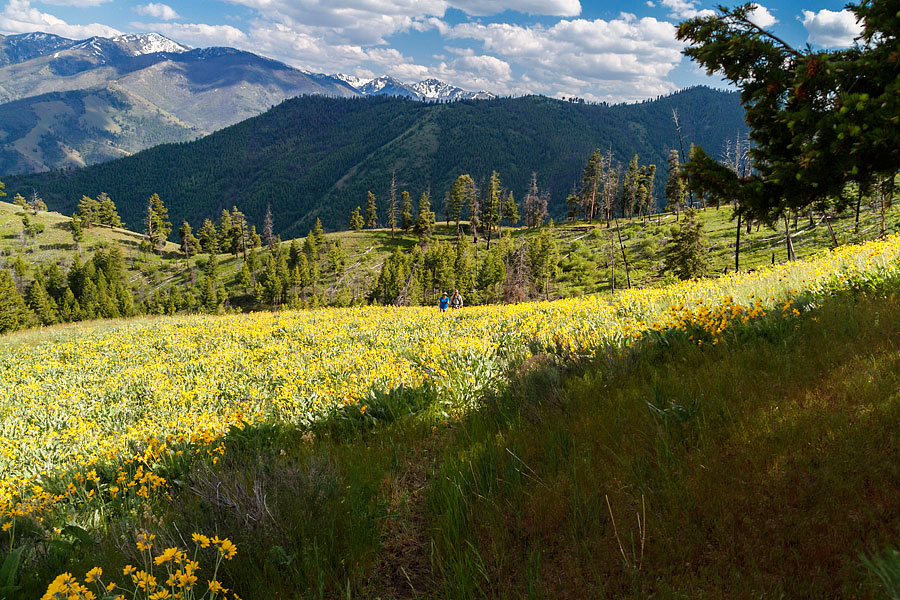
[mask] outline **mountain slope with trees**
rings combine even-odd
[[[504,187],[523,199],[536,171],[540,187],[550,192],[549,213],[557,218],[565,213],[565,196],[581,183],[584,164],[597,147],[611,151],[615,160],[625,165],[638,153],[642,164],[658,164],[655,189],[660,200],[669,149],[680,147],[672,113],[678,112],[685,144],[695,143],[718,155],[728,139],[747,130],[736,94],[698,87],[650,101],[626,105],[597,105],[534,97],[428,104],[397,98],[342,99],[311,96],[286,101],[266,113],[190,143],[163,145],[122,159],[82,169],[4,178],[11,193],[31,194],[35,188],[53,209],[71,214],[82,195],[94,196],[105,191],[115,198],[125,222],[139,222],[147,197],[158,192],[169,207],[174,221],[212,219],[234,204],[240,206],[251,222],[261,223],[267,207],[272,206],[275,232],[289,238],[304,234],[318,218],[328,230],[347,228],[347,216],[356,205],[364,205],[369,189],[376,195],[379,206],[384,207],[393,174],[399,188],[409,190],[415,199],[428,190],[439,218],[444,214],[443,199],[459,173],[471,173],[480,191],[493,171],[498,171]]]

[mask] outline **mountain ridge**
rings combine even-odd
[[[564,198],[580,180],[586,160],[595,148],[611,149],[617,161],[625,164],[637,152],[643,162],[657,164],[657,196],[663,191],[667,151],[678,146],[671,111],[678,110],[686,143],[695,142],[716,155],[730,136],[747,131],[737,94],[699,87],[638,104],[593,105],[534,96],[479,101],[465,100],[449,103],[424,103],[406,98],[375,96],[343,99],[309,95],[284,101],[265,113],[192,142],[161,145],[122,159],[85,168],[25,176],[2,177],[10,194],[35,188],[53,208],[69,214],[82,194],[110,193],[127,222],[140,222],[147,197],[156,192],[164,199],[176,224],[187,218],[196,226],[204,217],[217,218],[223,208],[240,207],[254,223],[260,224],[269,204],[273,208],[277,233],[302,236],[318,217],[329,230],[346,228],[347,215],[357,205],[364,205],[367,190],[375,192],[383,215],[392,172],[401,189],[408,189],[415,198],[430,189],[433,209],[441,214],[444,194],[459,173],[470,173],[479,183],[497,169],[505,185],[521,200],[535,171],[541,187],[551,193],[551,214],[558,218],[565,213]]]

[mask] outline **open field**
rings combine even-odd
[[[102,514],[126,516],[175,492],[171,486],[197,465],[216,463],[225,455],[228,436],[272,426],[310,432],[339,425],[371,427],[402,414],[417,414],[422,422],[456,421],[480,407],[484,398],[503,392],[513,373],[543,356],[565,365],[607,361],[636,341],[675,330],[690,336],[690,345],[716,347],[732,329],[768,317],[792,318],[816,307],[816,299],[835,291],[877,287],[878,282],[896,278],[900,265],[900,238],[894,236],[882,241],[847,247],[811,259],[764,270],[646,290],[629,290],[608,298],[598,296],[506,306],[474,307],[443,315],[430,308],[356,308],[209,317],[200,316],[89,324],[54,329],[52,341],[37,344],[30,331],[6,337],[0,351],[0,467],[2,471],[2,520],[14,534],[20,522],[36,519],[52,538],[63,524],[89,530],[102,526]]]

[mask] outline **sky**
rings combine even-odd
[[[344,73],[360,77],[391,76],[410,83],[433,77],[473,91],[485,90],[502,95],[542,94],[553,97],[578,97],[593,101],[622,102],[655,97],[697,84],[724,87],[719,77],[709,77],[681,53],[684,45],[675,39],[676,26],[683,19],[711,13],[716,4],[737,5],[741,0],[435,0],[168,0],[159,3],[130,0],[0,0],[0,33],[48,32],[74,39],[153,31],[194,47],[229,46],[254,52],[315,73]],[[764,0],[754,12],[754,20],[797,47],[835,48],[850,45],[859,28],[852,15],[844,10],[845,0]]]

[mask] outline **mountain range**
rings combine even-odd
[[[437,101],[493,97],[485,92],[471,93],[436,80],[409,84],[387,77],[368,80],[306,72],[249,52],[219,47],[194,49],[154,33],[74,40],[40,32],[0,37],[0,174],[25,173],[84,166],[124,156],[161,143],[189,141],[256,115],[290,97],[313,94],[340,97],[375,95],[398,95],[418,100]]]
[[[70,214],[83,194],[110,193],[126,221],[139,229],[149,195],[159,192],[177,229],[183,219],[198,227],[204,217],[217,218],[223,209],[238,206],[259,227],[270,204],[275,216],[275,230],[285,236],[302,236],[319,217],[328,230],[346,229],[349,212],[357,205],[364,206],[368,190],[376,194],[383,223],[392,173],[399,188],[410,191],[414,199],[429,190],[434,210],[443,215],[443,197],[459,173],[469,173],[480,183],[498,170],[504,185],[522,200],[534,171],[542,188],[550,192],[550,213],[557,218],[565,214],[565,198],[580,182],[585,163],[595,147],[610,151],[618,162],[626,163],[637,153],[642,164],[657,164],[656,196],[664,189],[668,149],[679,147],[671,114],[678,110],[685,143],[696,143],[717,156],[731,137],[747,133],[738,94],[699,87],[637,104],[597,105],[532,96],[489,100],[425,103],[402,97],[379,96],[347,98],[309,95],[287,100],[268,111],[190,143],[166,144],[123,158],[85,168],[3,178],[9,194],[38,192],[53,209]]]

